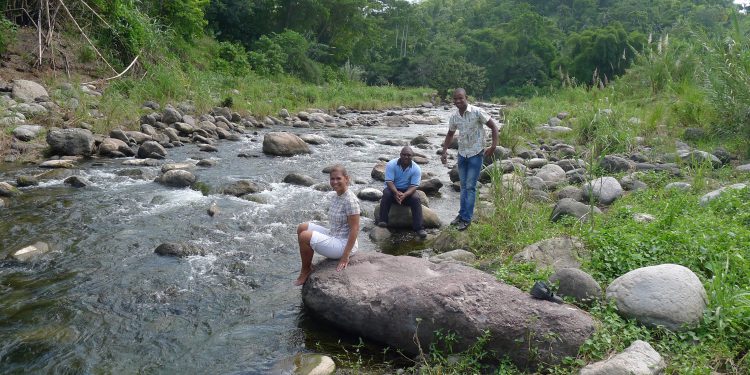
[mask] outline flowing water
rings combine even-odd
[[[384,139],[409,140],[422,133],[434,144],[428,149],[414,149],[431,160],[422,169],[449,183],[448,174],[435,152],[448,125],[442,125],[413,125],[404,128],[366,127],[316,130],[283,128],[265,129],[238,142],[221,142],[218,153],[202,153],[193,145],[167,150],[170,161],[211,158],[219,161],[214,167],[194,169],[199,180],[215,188],[240,179],[266,183],[272,188],[259,194],[268,203],[258,203],[223,195],[204,196],[197,190],[171,188],[152,182],[117,175],[123,170],[138,168],[157,174],[159,167],[122,166],[122,160],[100,159],[82,163],[76,173],[90,180],[94,186],[76,190],[55,179],[27,189],[0,211],[0,259],[21,248],[40,240],[49,243],[52,251],[29,263],[0,261],[0,373],[90,373],[94,374],[167,373],[268,373],[275,362],[297,353],[314,351],[314,343],[333,344],[341,333],[307,315],[303,308],[299,288],[292,285],[300,267],[295,231],[298,222],[326,219],[326,193],[280,182],[290,172],[307,174],[322,182],[328,182],[322,168],[341,161],[359,183],[351,187],[355,192],[364,187],[383,188],[369,174],[379,156],[397,157],[400,147],[377,144]],[[265,156],[261,149],[263,132],[281,130],[322,134],[331,143],[312,147],[313,154],[286,158]],[[153,252],[163,242],[190,242],[207,250],[207,255],[184,258],[161,257]],[[446,223],[457,212],[458,194],[445,185],[440,198],[431,198],[430,205]],[[16,175],[39,173],[35,167],[5,167],[0,172],[0,181],[14,180]],[[360,251],[382,251],[362,232],[359,239]],[[409,233],[402,236],[408,248],[418,248],[426,246]],[[212,219],[205,211],[214,200],[221,212]],[[346,147],[343,143],[354,138],[365,141],[365,147]],[[371,218],[374,202],[362,202],[362,210]],[[429,115],[439,115],[446,122],[448,111],[434,109]],[[369,218],[363,218],[364,231],[373,225]],[[240,151],[258,157],[237,157]]]

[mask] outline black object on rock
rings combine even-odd
[[[530,292],[531,296],[536,299],[540,299],[549,301],[561,304],[565,302],[559,297],[555,296],[549,285],[542,281],[537,281],[533,286]]]

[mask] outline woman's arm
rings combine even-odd
[[[340,271],[346,268],[348,264],[350,254],[356,242],[358,235],[360,223],[360,214],[355,214],[353,215],[348,215],[347,221],[349,228],[349,233],[346,245],[344,249],[344,253],[340,259],[337,267],[337,271]]]

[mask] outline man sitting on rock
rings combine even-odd
[[[421,168],[412,160],[414,153],[410,146],[406,146],[401,150],[399,159],[392,159],[386,164],[385,171],[385,186],[380,205],[380,210],[377,225],[381,227],[388,227],[388,218],[391,206],[395,202],[400,205],[409,206],[411,209],[413,230],[422,238],[426,238],[427,234],[423,227],[423,218],[421,202],[418,196],[414,194],[421,181]]]

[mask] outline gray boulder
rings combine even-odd
[[[91,186],[92,184],[88,179],[78,176],[70,176],[64,180],[64,183],[71,186],[75,188],[81,188]]]
[[[374,180],[379,181],[385,181],[385,171],[386,163],[384,162],[378,162],[373,168],[371,172],[371,176]]]
[[[106,138],[100,143],[98,151],[99,155],[103,156],[114,157],[119,157],[134,156],[135,154],[128,144],[119,139],[111,138]]]
[[[588,201],[593,196],[594,200],[603,204],[610,204],[622,196],[624,192],[618,181],[613,177],[601,177],[584,185],[583,190],[584,200]]]
[[[383,192],[382,194],[382,190],[371,188],[364,188],[357,193],[357,197],[362,200],[369,201],[378,201],[382,198]]]
[[[551,267],[555,270],[567,268],[581,268],[580,260],[589,256],[580,240],[573,237],[558,237],[535,243],[526,247],[520,252],[513,256],[513,260],[517,262],[535,262],[539,268]]]
[[[258,193],[264,190],[263,186],[257,183],[251,181],[245,180],[240,180],[232,183],[222,188],[221,192],[226,195],[230,195],[238,197],[248,194]]]
[[[18,187],[22,187],[35,186],[39,184],[39,180],[38,177],[34,176],[24,175],[19,175],[16,179],[16,183]]]
[[[0,196],[7,197],[11,197],[20,194],[20,192],[17,188],[10,184],[6,182],[0,182]]]
[[[390,239],[392,235],[390,231],[386,228],[379,227],[375,226],[369,233],[369,237],[372,241],[376,243],[380,243]]]
[[[295,173],[291,173],[284,177],[283,182],[295,185],[306,186],[311,186],[315,184],[315,180],[311,177],[306,175]]]
[[[738,190],[746,188],[749,185],[742,183],[738,183],[736,184],[730,185],[713,191],[706,194],[700,198],[700,205],[706,205],[712,200],[717,198],[726,192],[732,190]]]
[[[654,266],[640,268],[629,272],[613,281],[606,290],[606,298],[614,300],[620,314],[625,317],[635,319],[643,324],[651,326],[663,326],[673,331],[679,330],[697,325],[700,321],[707,304],[707,297],[706,292],[699,278],[688,268],[674,264],[663,264]]]
[[[162,114],[162,120],[165,124],[170,125],[181,121],[182,120],[182,116],[179,111],[173,108],[168,106],[168,108],[167,106]]]
[[[686,152],[682,153],[680,156],[683,161],[684,162],[694,166],[700,166],[706,164],[710,165],[714,168],[720,168],[722,164],[721,160],[715,156],[707,152],[698,150],[692,150],[694,151]]]
[[[750,164],[743,164],[745,165],[740,165],[736,167],[735,168],[736,171],[741,172],[750,172]]]
[[[555,222],[566,216],[571,216],[579,220],[584,220],[588,219],[590,214],[592,211],[592,207],[586,204],[574,200],[570,198],[563,198],[558,201],[554,208],[550,218],[551,221]],[[601,210],[594,206],[593,209],[593,214],[600,214]]]
[[[15,138],[26,142],[36,138],[39,133],[43,130],[43,127],[39,125],[23,125],[16,127],[13,131],[13,135]]]
[[[311,153],[309,146],[304,141],[294,134],[286,132],[269,132],[264,135],[263,144],[263,152],[270,155],[283,156],[291,156],[299,154],[306,154]]]
[[[567,198],[573,199],[575,201],[581,202],[583,199],[583,193],[581,189],[575,186],[566,186],[555,193],[558,200],[561,200]]]
[[[166,150],[162,145],[157,142],[153,141],[145,141],[138,149],[137,157],[143,159],[164,159],[166,156]]]
[[[181,257],[185,257],[197,255],[205,255],[205,250],[197,246],[191,244],[185,243],[163,243],[156,248],[154,252],[159,255],[166,256]]]
[[[472,268],[449,262],[435,264],[423,259],[406,256],[397,257],[373,252],[364,252],[353,256],[346,271],[336,272],[337,261],[324,261],[318,265],[302,289],[303,302],[310,311],[342,329],[384,343],[412,354],[419,353],[417,340],[423,349],[436,341],[435,330],[448,329],[458,333],[453,349],[459,351],[467,349],[487,330],[491,338],[484,349],[488,352],[508,357],[519,367],[533,367],[539,363],[552,364],[560,363],[564,357],[576,356],[580,347],[595,331],[595,321],[586,313],[568,305],[561,305],[534,299],[525,292],[497,281],[494,276]]]
[[[47,135],[46,140],[50,147],[52,154],[67,156],[89,156],[93,153],[94,147],[94,139],[93,134],[89,130],[77,128],[75,129],[62,129],[52,128]]]
[[[14,100],[30,103],[34,102],[36,98],[41,97],[49,97],[48,93],[44,87],[37,83],[32,81],[19,79],[13,81],[12,94],[11,94]]]
[[[559,166],[555,164],[546,164],[537,170],[535,176],[540,178],[544,181],[548,188],[554,188],[559,185],[567,181],[566,173],[564,169]]]
[[[433,178],[431,179],[422,181],[417,189],[424,192],[427,196],[434,196],[438,194],[440,189],[442,188],[443,184],[438,178]]]
[[[412,216],[410,207],[396,204],[393,204],[388,215],[388,226],[391,228],[412,229]],[[424,224],[423,224],[425,228],[438,228],[442,226],[442,223],[436,213],[424,205],[422,205],[422,209]],[[375,207],[373,217],[378,218],[380,210],[380,204],[378,203]]]
[[[603,158],[600,163],[600,167],[605,171],[609,173],[613,173],[624,172],[628,171],[634,168],[634,165],[631,161],[621,157],[612,155],[608,155]]]
[[[635,340],[624,352],[619,353],[608,359],[588,365],[581,370],[580,375],[654,375],[661,374],[666,367],[666,364],[660,354],[653,349],[651,345],[646,342],[639,340]]]
[[[587,273],[577,268],[563,268],[556,271],[550,278],[550,282],[558,284],[557,295],[571,297],[582,302],[589,302],[595,300],[600,299],[602,295],[602,289],[593,277]]]
[[[158,178],[157,177],[157,182],[161,183],[167,186],[180,188],[192,186],[196,181],[196,176],[192,173],[186,170],[174,169],[176,170],[171,170],[164,173]]]

